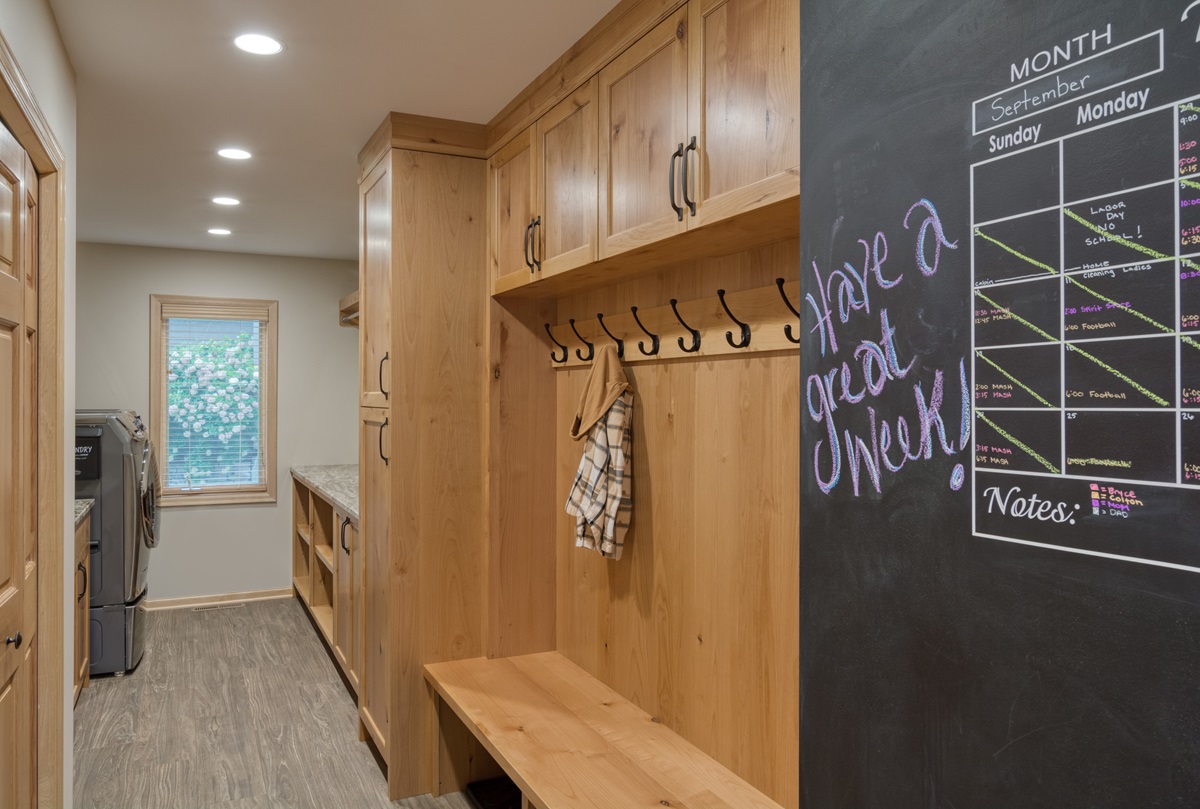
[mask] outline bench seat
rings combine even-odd
[[[555,651],[507,658],[478,658],[425,665],[426,679],[520,789],[531,807],[545,809],[782,809],[777,803]]]

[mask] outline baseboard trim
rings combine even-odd
[[[226,603],[237,603],[292,598],[295,590],[291,587],[284,588],[234,593],[166,599],[148,600],[144,602],[144,608],[148,611],[155,611],[187,608],[206,605]]]

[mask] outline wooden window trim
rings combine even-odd
[[[177,507],[277,503],[277,457],[278,302],[273,300],[241,299],[162,295],[151,294],[150,299],[151,434],[160,454],[160,465],[165,480],[166,417],[166,376],[164,363],[163,328],[164,310],[187,308],[190,316],[218,319],[261,319],[265,309],[266,343],[261,374],[262,396],[260,411],[260,439],[264,445],[264,484],[260,487],[213,487],[193,492],[164,489],[157,503],[163,507]]]

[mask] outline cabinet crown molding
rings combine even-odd
[[[388,148],[395,148],[483,159],[485,155],[487,125],[397,112],[389,112],[358,154],[360,181],[378,161]]]

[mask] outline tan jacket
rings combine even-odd
[[[570,434],[574,440],[588,439],[565,508],[566,512],[576,517],[576,546],[597,550],[601,555],[615,560],[620,558],[631,515],[632,435],[633,394],[613,345],[600,346],[584,389]]]

